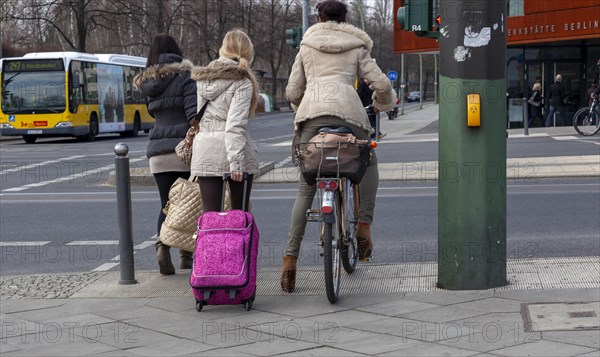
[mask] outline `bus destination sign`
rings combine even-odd
[[[30,72],[53,71],[63,71],[64,69],[63,61],[60,59],[49,59],[45,60],[4,60],[3,72]]]

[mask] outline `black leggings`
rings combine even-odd
[[[161,203],[161,209],[158,217],[157,228],[157,235],[160,235],[160,230],[163,223],[166,217],[163,210],[167,202],[170,188],[177,179],[181,177],[181,178],[188,179],[190,175],[190,172],[164,172],[155,174],[153,174],[158,187]]]
[[[222,200],[223,178],[221,177],[199,177],[198,179],[200,187],[204,211],[221,211]],[[228,179],[228,182],[231,194],[231,201],[232,209],[242,209],[243,191],[244,182],[239,182]],[[252,184],[253,175],[249,175],[248,180],[248,184],[246,196],[246,206],[248,206]]]

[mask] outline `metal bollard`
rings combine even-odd
[[[116,155],[115,162],[116,180],[117,202],[117,207],[119,230],[119,249],[120,279],[119,284],[137,284],[134,271],[132,221],[129,157],[127,156],[129,149],[125,143],[118,143],[114,149]]]
[[[529,117],[528,102],[527,98],[523,97],[523,119],[524,135],[527,136],[529,135],[528,119]]]

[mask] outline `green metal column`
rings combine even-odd
[[[438,241],[438,287],[453,290],[482,290],[506,285],[506,79],[506,0],[441,0],[440,59],[439,154]],[[467,122],[467,94],[480,94],[480,125],[468,127]]]

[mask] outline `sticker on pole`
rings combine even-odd
[[[392,70],[387,73],[387,76],[390,81],[394,81],[398,79],[398,74],[397,72]]]

